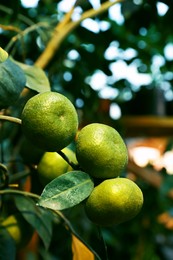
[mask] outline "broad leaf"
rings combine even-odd
[[[94,184],[90,177],[87,173],[80,171],[72,171],[64,174],[58,177],[49,183],[44,189],[41,195],[40,199],[38,203],[41,206],[52,209],[57,210],[61,210],[74,206],[78,204],[82,201],[89,196],[94,187]]]
[[[79,240],[76,236],[72,234],[72,246],[73,260],[94,260],[95,258],[94,254]]]
[[[0,227],[0,259],[7,260],[5,259],[15,260],[16,258],[16,248],[15,243],[13,239],[8,232],[4,227]]]
[[[15,198],[15,202],[18,209],[26,220],[30,223],[33,228],[35,229],[42,240],[44,244],[45,247],[48,248],[51,240],[52,234],[52,224],[53,216],[50,211],[44,209],[37,206],[33,200],[27,197],[21,196],[16,196]]]
[[[26,76],[26,87],[30,88],[31,89],[40,93],[48,91],[50,91],[50,84],[48,78],[45,73],[42,69],[33,65],[34,66],[26,65],[26,64],[15,61],[14,62],[22,68]]]
[[[18,100],[21,93],[24,87],[25,87],[26,79],[25,75],[22,69],[15,63],[9,59],[8,58],[5,62],[1,63],[0,64],[0,109],[5,108],[14,104]]]

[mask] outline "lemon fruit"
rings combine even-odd
[[[25,219],[19,214],[15,214],[17,215],[11,215],[9,216],[0,223],[0,228],[5,228],[10,235],[14,240],[17,247],[21,248],[27,245],[31,239],[34,231],[33,230],[33,229]]]
[[[74,140],[78,127],[78,116],[74,106],[73,105],[70,100],[63,95],[56,92],[47,91],[49,92],[40,93],[29,99],[25,105],[21,115],[23,132],[28,139],[34,144],[45,151],[54,152],[62,149],[68,145]]]
[[[76,156],[78,161],[80,165],[83,169],[85,171],[93,177],[98,178],[104,179],[113,178],[119,176],[125,166],[127,162],[128,157],[126,145],[118,132],[113,128],[107,125],[98,123],[93,123],[88,125],[81,129],[81,130],[78,134],[76,142]]]
[[[39,163],[37,168],[39,179],[43,186],[47,184],[55,178],[67,172],[72,170],[72,168],[58,153],[54,152],[46,152],[42,157]],[[62,149],[62,151],[69,159],[71,161],[74,163],[76,163],[76,159],[75,154],[73,151],[66,147],[67,148]]]
[[[92,192],[86,201],[85,208],[86,214],[91,221],[98,225],[104,226],[115,225],[129,220],[135,217],[140,211],[142,207],[143,203],[143,194],[141,190],[136,183],[126,178],[122,178],[118,177],[119,178],[109,179],[104,181],[94,188]]]

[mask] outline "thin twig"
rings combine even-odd
[[[0,120],[8,121],[14,123],[20,124],[20,126],[22,122],[21,119],[14,117],[2,115],[0,115]]]
[[[45,49],[35,62],[35,65],[43,69],[46,67],[52,58],[62,42],[67,35],[78,26],[81,22],[87,18],[90,18],[99,15],[104,12],[109,8],[117,3],[122,2],[122,0],[117,0],[112,2],[108,1],[104,3],[97,9],[90,9],[82,14],[79,20],[75,21],[73,21],[69,20],[70,15],[72,14],[73,8],[71,9],[69,13],[67,13],[63,21],[59,23],[55,29],[55,33],[48,43]],[[69,21],[68,23],[66,22]]]
[[[41,27],[48,27],[48,24],[47,24],[43,22],[39,22],[41,23],[34,24],[29,27],[28,27],[23,31],[19,31],[19,33],[17,35],[13,36],[9,43],[8,44],[5,49],[7,50],[5,51],[9,52],[10,49],[14,43],[18,40],[19,40],[29,33],[36,30]],[[0,26],[1,28],[1,24]]]
[[[26,196],[34,198],[39,200],[40,198],[40,196],[34,193],[24,191],[12,189],[3,189],[5,190],[0,190],[0,195],[11,194]]]
[[[13,13],[12,9],[7,7],[3,5],[0,5],[0,10],[6,13],[11,15]]]
[[[19,33],[23,32],[17,27],[10,25],[6,25],[0,24],[0,28],[7,31],[14,31],[18,33]]]
[[[112,2],[108,1],[104,3],[97,9],[91,9],[83,13],[80,19],[79,18],[79,23],[82,23],[80,22],[87,18],[89,18],[100,15],[101,14],[106,11],[112,6],[118,3],[123,2],[123,0],[116,0]]]

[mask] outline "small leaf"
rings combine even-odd
[[[8,232],[4,227],[0,226],[0,259],[5,259],[3,260],[7,259],[14,260],[16,259],[16,248],[15,243],[13,239]]]
[[[93,253],[79,240],[76,236],[72,234],[72,246],[73,260],[94,260],[95,258]]]
[[[12,60],[8,59],[7,60],[1,63],[0,64],[0,109],[5,108],[14,104],[18,100],[23,89],[25,87],[26,79],[25,75],[22,69],[15,63]]]
[[[30,223],[33,228],[35,229],[42,240],[46,249],[48,248],[51,240],[52,234],[52,222],[53,216],[50,211],[38,207],[33,200],[27,197],[21,196],[16,196],[15,198],[15,202],[18,209],[26,220]]]
[[[78,204],[82,201],[89,196],[94,187],[94,184],[90,177],[87,173],[80,171],[72,171],[64,174],[58,177],[49,183],[44,189],[41,195],[40,199],[38,203],[41,206],[49,208],[56,210],[61,210],[74,206]]]
[[[0,47],[0,62],[3,62],[7,60],[8,58],[8,54],[5,50]]]
[[[34,66],[27,65],[23,63],[18,62],[13,60],[14,62],[22,68],[26,76],[26,87],[28,87],[28,88],[38,92],[40,93],[48,91],[50,91],[50,84],[48,78],[45,73],[42,69],[33,65]]]

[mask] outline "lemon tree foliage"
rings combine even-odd
[[[8,58],[8,53],[0,47],[0,63],[6,61]]]
[[[16,248],[14,240],[10,235],[8,231],[4,228],[1,228],[0,231],[1,231],[0,234],[0,242],[1,240],[0,247],[0,259],[8,259],[15,260],[16,250]]]
[[[22,69],[17,65],[9,59],[8,59],[1,63],[0,64],[0,109],[6,108],[9,106],[14,104],[18,100],[21,93],[24,87],[25,87],[26,79],[25,75]]]
[[[50,83],[47,77],[45,71],[40,68],[36,66],[32,65],[28,65],[14,60],[12,59],[23,71],[25,73],[26,79],[26,87],[39,93],[46,92],[46,91],[50,91],[51,87],[50,88]]]
[[[52,212],[47,211],[42,208],[36,206],[36,204],[32,199],[22,196],[16,196],[15,199],[15,203],[17,208],[20,212],[26,221],[30,224],[31,228],[32,228],[37,231],[38,234],[42,240],[46,249],[48,249],[49,246],[51,241],[52,233],[52,227],[54,216],[50,213]]]
[[[63,210],[74,206],[78,204],[88,197],[93,189],[94,188],[94,184],[93,182],[87,173],[79,171],[72,171],[64,174],[58,177],[53,180],[48,184],[47,184],[42,193],[39,202],[38,200],[38,205],[48,208],[56,210]]]

